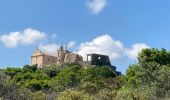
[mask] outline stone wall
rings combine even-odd
[[[48,55],[42,52],[38,49],[36,49],[33,53],[31,57],[31,65],[36,65],[37,64],[40,69],[42,66],[54,64],[57,62],[57,57]]]
[[[42,62],[44,67],[44,65],[51,65],[56,63],[57,61],[57,57],[52,56],[48,55],[45,55],[44,53],[43,58],[43,62]]]
[[[82,56],[78,55],[79,54],[69,53],[71,54],[66,54],[65,57],[64,62],[74,62],[83,61],[83,60]]]
[[[100,65],[98,66],[106,65],[111,66],[111,63],[109,57],[107,55],[95,54],[87,54],[87,61],[90,62],[91,65]]]

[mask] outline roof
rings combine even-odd
[[[104,56],[109,56],[107,55],[100,54],[92,53],[90,54],[85,54],[88,55],[93,55]]]

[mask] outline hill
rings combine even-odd
[[[0,99],[23,100],[66,100],[148,100],[165,99],[170,98],[170,65],[170,52],[163,49],[160,50],[156,49],[145,49],[139,54],[138,59],[138,63],[130,65],[127,71],[126,75],[122,75],[110,67],[108,66],[98,66],[94,67],[90,66],[86,67],[78,65],[79,64],[74,64],[52,65],[48,67],[38,68],[35,66],[26,65],[22,68],[8,68],[0,70],[0,89],[1,87],[0,95]]]

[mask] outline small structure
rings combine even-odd
[[[95,65],[99,66],[106,65],[111,66],[110,60],[108,56],[107,55],[95,54],[87,54],[87,62],[91,63],[89,64],[91,65]]]
[[[42,52],[41,50],[37,49],[34,51],[31,57],[31,65],[35,65],[37,64],[39,68],[42,68],[43,66],[55,64],[59,65],[65,63],[77,63],[83,66],[91,65],[95,65],[99,66],[106,65],[111,66],[111,64],[108,56],[107,55],[95,54],[87,54],[87,61],[83,61],[83,60],[82,56],[71,52],[63,48],[63,46],[61,46],[57,51],[57,55],[55,56],[50,55]]]

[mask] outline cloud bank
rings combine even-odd
[[[118,40],[115,40],[110,36],[106,34],[105,35],[99,36],[90,41],[86,42],[82,42],[79,47],[77,51],[75,52],[83,56],[83,59],[87,60],[86,59],[86,54],[91,53],[96,53],[106,55],[108,55],[111,61],[112,65],[118,66],[118,70],[120,70],[124,73],[127,68],[129,64],[134,63],[137,61],[138,52],[139,53],[143,50],[141,49],[149,48],[151,47],[144,43],[138,43],[134,44],[129,48],[124,46],[122,42]]]
[[[126,48],[121,41],[114,40],[112,37],[106,34],[106,35],[99,36],[92,40],[92,41],[81,43],[77,52],[77,53],[81,55],[85,58],[86,56],[86,54],[91,53],[97,53],[107,55],[109,56],[112,62],[113,62],[118,59],[120,59],[124,57],[128,57],[129,60],[136,60],[139,52],[141,52],[141,50],[146,48],[150,48],[149,46],[144,43],[137,43],[131,46],[131,48]]]
[[[83,56],[84,59],[85,57],[85,55],[89,53],[96,53],[100,54],[109,55],[112,60],[116,59],[121,58],[122,54],[121,56],[122,52],[124,52],[124,48],[123,44],[119,41],[113,40],[111,36],[107,35],[101,35],[103,36],[99,36],[92,40],[92,41],[81,43],[80,45],[77,53]]]
[[[14,48],[18,46],[19,45],[29,45],[38,43],[46,38],[48,36],[43,32],[41,32],[37,30],[30,28],[25,29],[24,31],[20,32],[12,32],[8,34],[3,34],[5,35],[0,36],[0,42],[2,42],[6,47],[10,48]]]
[[[104,9],[107,4],[107,0],[89,0],[89,2],[87,2],[87,5],[93,15],[94,13],[95,15],[99,13]]]

